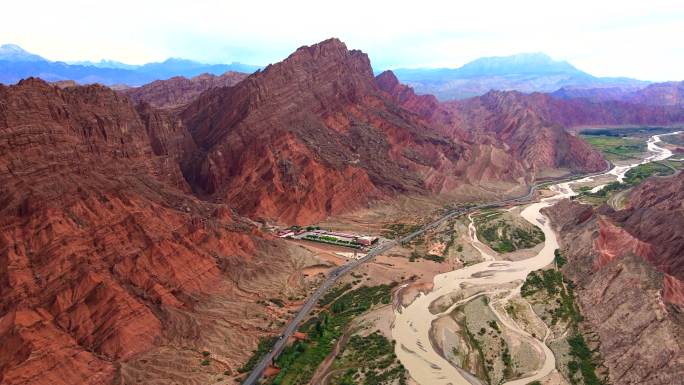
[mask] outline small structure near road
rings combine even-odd
[[[357,242],[365,246],[370,246],[378,242],[379,238],[374,236],[361,236],[356,239]]]
[[[371,247],[379,241],[379,237],[375,236],[323,230],[315,226],[310,226],[305,229],[295,226],[290,228],[278,231],[277,235],[282,238],[305,240],[358,249],[363,249]]]
[[[378,237],[360,235],[348,233],[329,231],[317,229],[303,234],[300,239],[303,239],[349,247],[358,249],[371,246],[378,241]]]

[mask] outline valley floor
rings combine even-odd
[[[660,165],[669,169],[680,169],[677,161],[663,161],[670,153],[665,144],[654,151],[651,140],[648,152],[628,161],[615,160],[617,167],[604,175],[556,185],[537,191],[538,203],[493,210],[484,210],[449,220],[406,243],[360,266],[343,278],[319,303],[309,320],[301,326],[299,335],[268,371],[267,384],[475,384],[499,384],[592,385],[605,383],[608,373],[596,351],[599,342],[591,329],[584,323],[573,295],[573,285],[558,271],[565,259],[559,254],[555,233],[539,210],[578,192],[576,199],[619,205],[620,196],[608,188],[607,198],[599,199],[602,190],[617,178],[628,185],[655,173]],[[410,233],[448,209],[447,203],[413,197],[332,218],[318,225],[326,229],[376,234],[391,239]],[[348,262],[349,250],[337,246],[291,240],[290,244],[318,261],[302,269],[301,286],[312,289],[337,267]],[[282,323],[301,303],[306,293],[285,299],[265,301],[269,309],[286,309]],[[240,381],[248,367],[221,378],[226,384]],[[282,324],[273,323],[269,326],[274,335]],[[636,167],[639,163],[658,162]],[[483,200],[489,195],[481,192]]]

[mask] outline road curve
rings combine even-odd
[[[593,176],[607,172],[613,166],[607,161],[607,169],[600,172],[542,182],[530,186],[529,190],[525,195],[473,206],[458,208],[450,211],[439,218],[415,231],[395,240],[381,244],[372,249],[363,257],[336,268],[307,300],[290,322],[274,345],[271,351],[262,358],[242,383],[244,385],[256,385],[266,368],[275,360],[285,347],[289,338],[293,335],[299,325],[310,312],[322,296],[338,279],[358,266],[393,248],[397,245],[402,244],[452,218],[460,216],[477,210],[502,206],[529,200],[538,188],[544,185],[552,183],[560,183]]]

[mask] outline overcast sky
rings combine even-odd
[[[358,0],[336,1],[261,0],[243,1],[173,0],[156,1],[134,0],[101,1],[53,0],[3,1],[0,28],[0,43],[14,43],[52,60],[97,60],[105,58],[136,64],[179,57],[214,63],[235,61],[263,65],[281,60],[299,46],[311,44],[333,36],[342,39],[348,46],[368,53],[375,69],[406,67],[456,67],[482,56],[498,56],[526,52],[544,52],[557,59],[567,60],[582,70],[601,76],[626,76],[649,80],[684,80],[684,0],[577,0],[553,1],[509,0],[501,1],[421,0],[401,1]]]

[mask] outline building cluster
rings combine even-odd
[[[277,233],[280,238],[288,238],[312,240],[322,241],[328,243],[338,244],[344,246],[355,246],[368,247],[378,242],[379,238],[375,236],[363,235],[324,230],[317,228],[311,228],[304,229],[296,227],[282,230]]]

